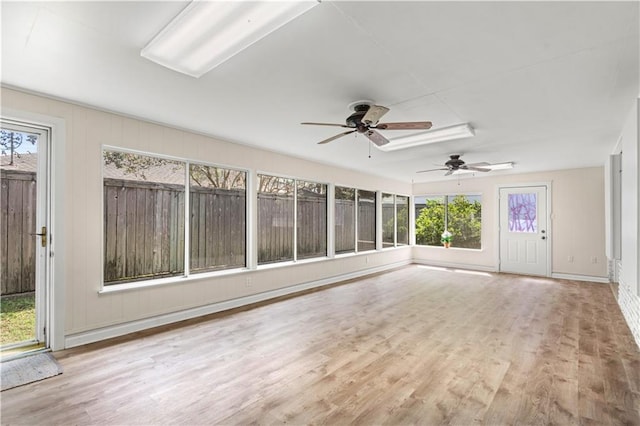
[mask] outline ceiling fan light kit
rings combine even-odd
[[[411,148],[428,144],[442,142],[450,140],[465,138],[474,136],[475,132],[472,126],[468,123],[461,124],[450,126],[406,136],[390,139],[390,143],[384,146],[377,147],[383,151],[392,151]]]
[[[319,0],[301,0],[297,1],[193,1],[153,38],[141,51],[141,56],[175,71],[198,78],[276,30],[319,4]]]

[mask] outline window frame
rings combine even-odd
[[[102,144],[100,152],[100,169],[102,193],[101,202],[101,224],[103,229],[101,233],[101,289],[98,293],[103,293],[154,286],[210,277],[229,275],[249,270],[250,248],[249,230],[250,202],[250,189],[251,171],[245,168],[198,160],[193,160],[188,158],[125,148],[107,144]],[[122,281],[111,284],[106,284],[104,275],[105,257],[105,237],[104,227],[105,223],[104,184],[105,177],[104,168],[104,155],[106,151],[142,156],[183,163],[185,176],[184,189],[184,248],[183,253],[184,269],[182,274],[165,277],[154,277],[146,279],[139,279]],[[191,256],[190,251],[190,226],[191,222],[190,215],[190,168],[191,164],[231,170],[245,174],[245,223],[244,262],[243,266],[192,273],[190,269]]]
[[[296,264],[321,260],[330,258],[329,248],[330,238],[329,240],[330,210],[332,206],[330,202],[329,192],[332,187],[330,183],[316,180],[308,178],[304,178],[266,171],[260,170],[255,171],[256,180],[255,187],[256,208],[255,217],[256,233],[255,237],[256,247],[256,251],[259,245],[259,240],[258,215],[259,209],[258,205],[259,183],[261,174],[282,179],[288,179],[293,180],[294,207],[293,212],[293,259],[261,263],[259,261],[259,253],[256,252],[256,260],[255,259],[256,269],[263,269],[286,265]],[[297,197],[298,181],[323,185],[325,186],[325,196],[326,200],[325,219],[326,223],[325,228],[325,256],[304,257],[298,260],[297,239]]]
[[[335,188],[339,187],[354,190],[354,249],[337,253],[335,245],[335,219],[333,224],[334,240],[333,249],[334,257],[340,257],[358,254],[361,253],[371,253],[379,250],[378,243],[378,237],[381,236],[378,224],[378,199],[381,193],[379,190],[371,190],[353,186],[340,184],[334,184],[334,199],[335,197]],[[360,218],[359,217],[359,200],[360,196],[359,191],[364,191],[373,193],[374,197],[374,248],[367,250],[359,250],[358,246]],[[335,198],[333,207],[335,214]]]
[[[410,216],[409,212],[411,204],[411,197],[407,195],[385,192],[381,192],[382,226],[382,250],[388,249],[409,246],[411,242],[409,229],[410,225]],[[384,214],[384,196],[391,196],[393,200],[393,243],[387,242],[385,244],[384,237],[385,219]],[[406,243],[400,243],[398,237],[398,205],[399,207],[398,200],[399,196],[406,199],[407,213],[406,221],[407,225],[407,236]]]
[[[483,194],[479,192],[447,192],[445,193],[432,193],[417,195],[413,195],[413,213],[414,223],[412,228],[414,233],[415,245],[419,247],[444,248],[441,244],[437,245],[422,244],[418,243],[417,234],[417,220],[419,216],[416,211],[417,207],[416,199],[425,198],[443,198],[444,214],[443,220],[444,224],[444,229],[448,229],[449,213],[448,207],[449,203],[449,198],[455,198],[456,196],[473,197],[480,197],[481,213],[482,211],[484,206],[483,201]],[[455,246],[455,240],[449,249],[480,251],[484,249],[482,238],[483,223],[481,214],[480,223],[480,248],[460,247]]]

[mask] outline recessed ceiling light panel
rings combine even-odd
[[[463,124],[455,125],[419,133],[401,137],[389,139],[390,143],[382,146],[377,147],[383,151],[392,151],[410,148],[422,145],[469,137],[473,137],[475,134],[474,130],[468,122]]]
[[[194,0],[162,30],[142,49],[141,56],[168,68],[197,78],[201,76],[318,4],[318,0],[277,1],[203,1]]]

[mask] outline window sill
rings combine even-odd
[[[156,287],[166,285],[178,284],[182,283],[211,278],[216,278],[226,276],[236,275],[248,272],[250,270],[246,268],[237,268],[218,271],[192,274],[188,277],[184,276],[137,281],[129,283],[116,284],[112,285],[103,285],[102,289],[98,291],[98,294],[107,294],[140,289],[150,287]]]
[[[295,261],[286,261],[269,263],[258,265],[256,270],[264,270],[271,269],[288,266],[292,266],[320,262],[330,260],[331,258],[327,256],[318,257],[303,259]]]
[[[440,250],[451,250],[462,251],[481,252],[485,250],[482,248],[479,249],[467,248],[452,246],[448,248],[441,246],[424,245],[416,244],[415,247],[422,248],[426,248]]]

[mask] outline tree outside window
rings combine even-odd
[[[416,226],[416,245],[441,246],[441,236],[446,228],[452,235],[452,246],[460,248],[481,249],[481,195],[447,195],[445,196],[424,196],[415,198]]]

